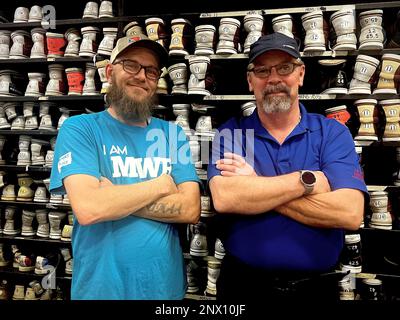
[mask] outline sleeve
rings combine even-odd
[[[321,169],[329,180],[332,190],[343,188],[351,188],[360,190],[368,195],[367,189],[364,180],[364,176],[358,161],[358,156],[355,150],[354,142],[348,128],[339,123],[333,121],[329,132],[327,141],[324,144],[321,151]]]
[[[177,185],[181,183],[189,181],[200,182],[195,169],[191,152],[189,143],[185,133],[181,127],[174,124],[169,124],[169,126],[176,126],[177,130],[169,130],[169,136],[172,132],[176,132],[177,138],[172,137],[170,135],[169,139],[171,154],[172,169],[171,174],[174,180]]]
[[[93,136],[86,123],[77,118],[71,117],[65,121],[58,134],[55,149],[53,165],[52,167],[50,181],[50,192],[58,194],[64,194],[65,190],[63,184],[63,179],[72,174],[87,174],[99,178],[100,176],[99,159],[97,150]]]

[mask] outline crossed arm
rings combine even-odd
[[[63,182],[71,203],[72,208],[78,220],[81,225],[88,225],[104,221],[121,219],[131,214],[158,221],[172,223],[196,223],[200,215],[200,196],[199,187],[197,182],[186,182],[176,185],[170,175],[162,175],[151,180],[135,184],[119,185],[114,185],[108,180],[104,178],[100,181],[96,178],[92,176],[83,174],[75,174],[65,178]]]
[[[358,229],[362,220],[364,208],[364,198],[361,191],[353,189],[339,189],[331,192],[328,180],[322,172],[318,171],[314,172],[317,178],[316,184],[311,194],[304,196],[304,188],[300,181],[300,174],[296,172],[274,177],[263,177],[257,176],[252,167],[241,157],[227,152],[224,159],[217,161],[217,168],[221,170],[221,176],[214,176],[210,181],[210,188],[216,210],[222,213],[258,214],[271,210],[274,210],[304,224],[316,227],[339,228],[354,230]]]

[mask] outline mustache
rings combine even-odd
[[[150,117],[152,113],[154,106],[158,104],[157,96],[150,97],[143,101],[137,101],[131,98],[125,93],[124,89],[120,87],[114,81],[109,87],[106,97],[108,104],[110,105],[112,104],[117,114],[123,119],[128,121],[137,122],[144,121]]]
[[[264,97],[268,95],[268,94],[275,93],[281,93],[279,92],[286,93],[288,96],[290,93],[290,88],[286,86],[283,84],[278,84],[276,85],[271,85],[266,87],[263,91],[263,93]]]
[[[143,89],[146,89],[142,84],[141,82],[134,81],[132,82],[127,82],[127,84],[131,86],[135,86],[139,87]]]

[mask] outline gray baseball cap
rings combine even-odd
[[[133,36],[126,36],[119,39],[118,40],[111,54],[110,59],[110,63],[114,63],[117,57],[123,52],[127,49],[133,47],[141,47],[146,48],[151,50],[158,56],[160,63],[161,68],[167,65],[168,59],[168,53],[162,45],[155,41],[149,39],[146,35],[142,34],[138,34]]]

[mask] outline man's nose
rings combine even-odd
[[[146,79],[146,75],[145,70],[144,68],[141,68],[134,76],[141,79]]]
[[[268,78],[271,79],[271,78],[275,79],[277,78],[281,79],[281,78],[278,73],[275,67],[271,67],[270,72],[270,74]]]
[[[268,81],[266,82],[274,84],[279,83],[282,81],[281,77],[277,72],[275,67],[272,67],[270,71],[270,75],[268,77]]]

